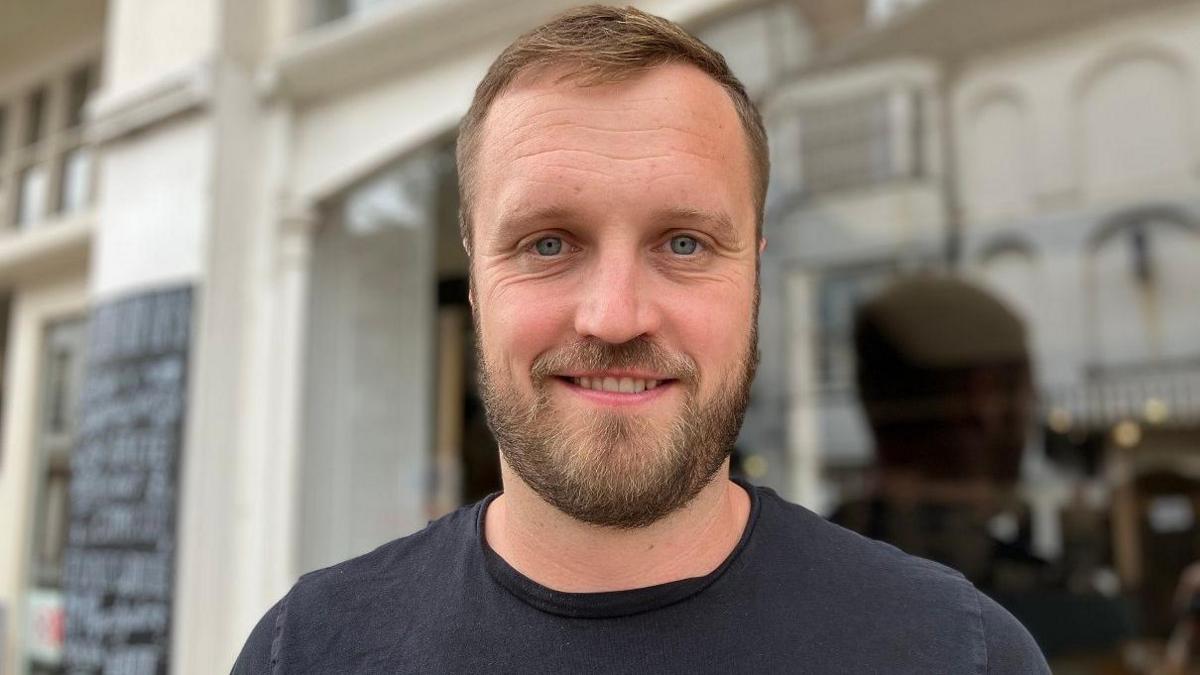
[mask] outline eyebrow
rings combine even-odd
[[[559,205],[551,205],[532,209],[522,209],[501,218],[495,229],[496,235],[499,240],[504,241],[512,237],[514,233],[532,229],[543,223],[549,222],[560,223],[577,221],[577,214],[570,209]]]
[[[738,241],[737,229],[732,219],[723,211],[710,211],[689,207],[669,207],[652,212],[651,218],[653,222],[675,226],[697,225],[702,224],[707,226],[713,233],[717,240],[732,245]],[[517,233],[535,229],[543,223],[569,224],[581,220],[577,211],[561,205],[549,205],[543,207],[519,210],[502,218],[498,223],[495,230],[499,239],[503,241],[513,237]]]
[[[655,213],[655,222],[663,222],[684,224],[701,223],[705,224],[714,231],[716,238],[720,241],[732,244],[738,241],[737,230],[731,218],[725,213],[721,211],[708,211],[687,207],[665,209]]]

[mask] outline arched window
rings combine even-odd
[[[1092,198],[1140,194],[1189,179],[1196,154],[1193,136],[1190,132],[1189,88],[1192,83],[1186,72],[1170,59],[1157,53],[1147,52],[1124,57],[1101,66],[1083,80],[1079,95],[1080,163],[1081,179],[1085,195]]]
[[[1027,214],[1032,208],[1031,176],[1029,169],[1033,151],[1028,120],[1025,108],[1016,96],[1005,93],[987,97],[974,107],[968,116],[966,126],[968,137],[964,149],[966,153],[964,160],[968,183],[966,191],[967,204],[972,220],[990,221]]]
[[[1200,280],[1200,224],[1185,214],[1168,209],[1144,209],[1119,216],[1100,228],[1091,241],[1087,264],[1092,355],[1095,365],[1110,366],[1163,362],[1200,357],[1200,304],[1195,301],[1195,290]]]

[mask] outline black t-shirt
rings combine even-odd
[[[720,672],[1037,674],[1050,672],[1034,641],[1016,620],[954,571],[845,530],[763,488],[744,485],[751,497],[751,513],[740,543],[719,568],[709,575],[625,592],[558,593],[523,576],[487,547],[481,533],[488,499],[441,518],[414,535],[391,542],[364,556],[306,575],[258,622],[233,669],[234,673],[465,673],[482,672],[609,673]]]

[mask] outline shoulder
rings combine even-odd
[[[979,592],[983,628],[985,633],[987,664],[987,672],[993,675],[1050,673],[1041,651],[1029,632],[1015,617],[993,600]]]
[[[396,583],[409,583],[427,575],[443,576],[466,556],[474,541],[475,523],[478,505],[470,505],[459,509],[430,523],[420,531],[384,544],[367,553],[334,565],[307,573],[300,577],[290,594],[292,606],[315,595],[325,601],[337,598],[372,597],[381,590]]]
[[[799,561],[814,574],[820,573],[829,577],[829,582],[872,589],[876,592],[907,594],[917,592],[932,601],[964,603],[972,599],[975,589],[961,574],[943,565],[907,554],[891,545],[871,539],[831,522],[803,507],[786,501],[769,489],[757,487],[761,510],[756,535],[766,546],[769,559]]]
[[[772,491],[758,487],[761,511],[754,535],[762,549],[756,553],[770,571],[775,585],[783,584],[800,598],[818,598],[825,622],[842,634],[873,635],[873,648],[906,655],[902,658],[917,658],[921,652],[930,662],[972,664],[976,672],[997,675],[1013,673],[1048,673],[1043,656],[1027,631],[1005,610],[977,590],[964,576],[946,566],[907,554],[890,545],[867,538],[835,524],[802,507],[785,501]]]
[[[416,533],[384,544],[370,552],[329,567],[313,571],[301,576],[288,595],[288,621],[293,621],[310,610],[328,617],[331,611],[359,612],[364,606],[376,606],[384,599],[394,602],[401,602],[417,593],[430,591],[460,572],[475,542],[476,520],[480,504],[463,507],[432,522]]]
[[[479,504],[463,507],[429,524],[419,532],[387,543],[366,554],[303,575],[283,598],[268,611],[253,629],[233,669],[234,673],[269,673],[286,653],[295,655],[296,650],[309,651],[318,646],[329,648],[347,628],[362,623],[364,619],[380,612],[392,613],[401,608],[427,602],[461,574],[472,549]]]
[[[278,656],[279,630],[286,604],[286,597],[279,601],[266,612],[251,632],[233,666],[231,675],[255,675],[274,672]]]

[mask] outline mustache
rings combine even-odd
[[[671,352],[648,338],[640,337],[620,344],[611,344],[595,338],[585,338],[543,354],[536,358],[531,367],[531,375],[534,381],[542,381],[559,373],[582,370],[587,371],[622,369],[639,369],[648,370],[685,383],[694,382],[699,370],[692,359],[683,354]]]

